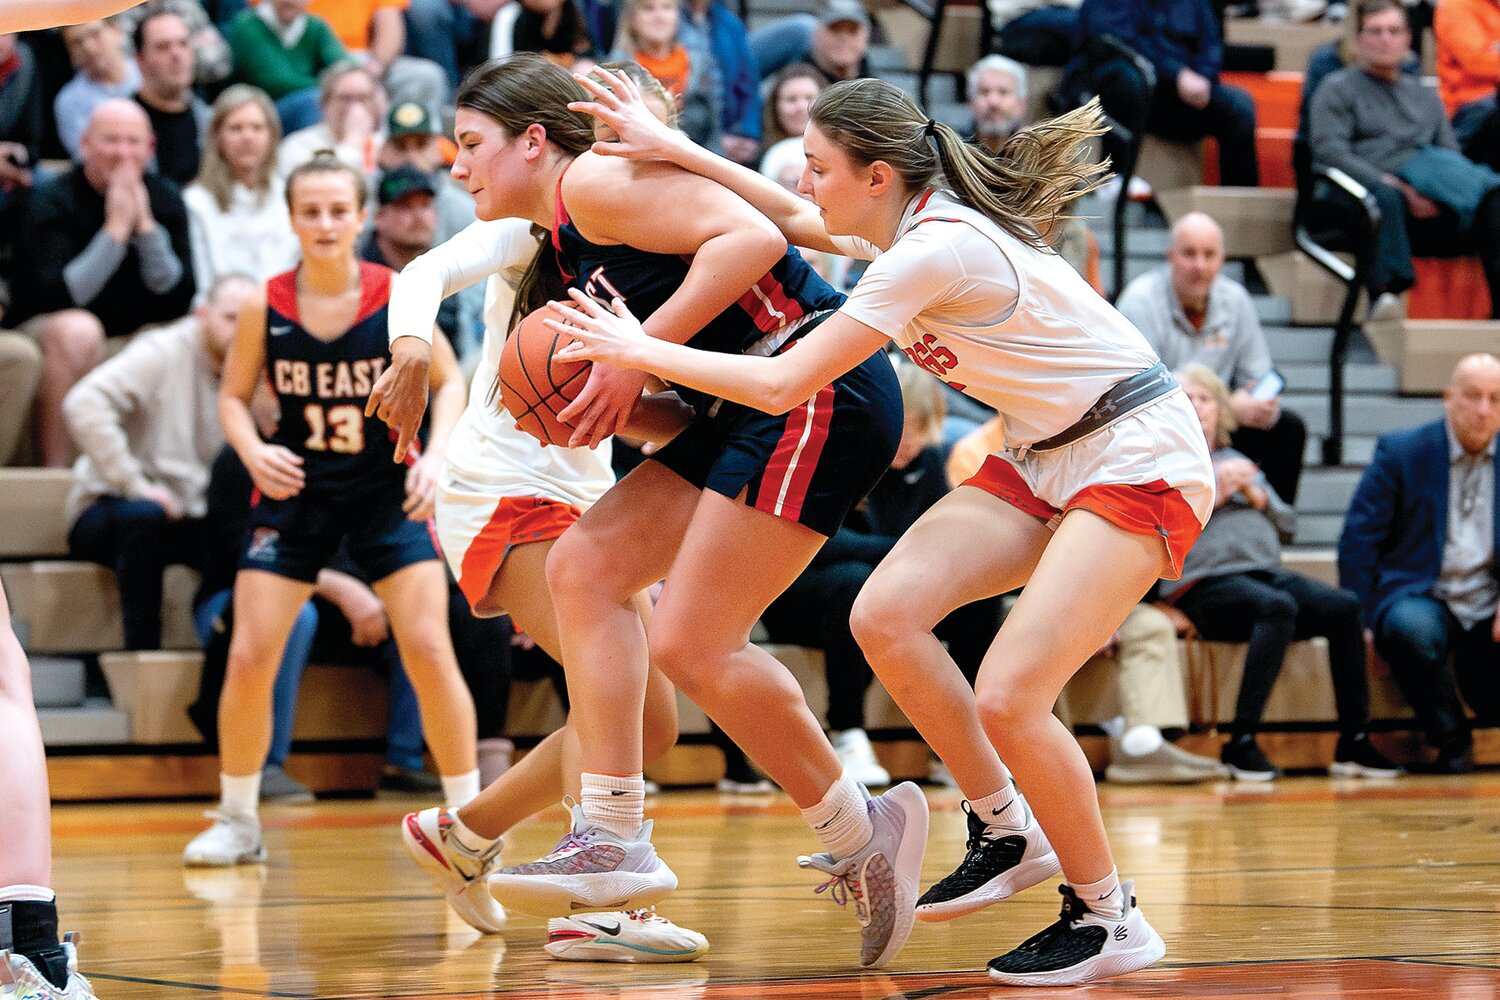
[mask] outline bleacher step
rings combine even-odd
[[[1365,395],[1355,395],[1345,398],[1344,423],[1346,431],[1356,429],[1363,435],[1377,436],[1430,422],[1442,416],[1443,410],[1440,400],[1421,398],[1382,397]],[[1327,395],[1288,395],[1284,404],[1297,412],[1306,423],[1310,435],[1324,436],[1328,431],[1329,403]]]
[[[1297,504],[1299,515],[1317,513],[1341,513],[1346,510],[1350,498],[1362,475],[1363,469],[1340,466],[1336,468],[1324,468],[1312,467],[1305,469],[1299,485]]]
[[[130,742],[130,721],[128,713],[113,707],[106,697],[87,698],[82,705],[76,707],[39,709],[38,713],[44,744],[49,747],[95,745],[118,745]]]
[[[1321,513],[1299,514],[1295,539],[1295,543],[1300,546],[1336,546],[1343,527],[1344,513]]]
[[[1346,364],[1344,379],[1346,393],[1379,395],[1389,397],[1398,391],[1398,375],[1392,367],[1376,364]],[[1283,362],[1278,358],[1276,368],[1285,380],[1287,393],[1310,393],[1327,394],[1329,386],[1329,373],[1326,359],[1316,362]],[[1306,334],[1308,330],[1296,330],[1298,335]]]
[[[85,662],[79,658],[44,656],[31,656],[30,660],[33,701],[38,708],[53,708],[76,707],[84,703],[86,695]]]
[[[0,558],[41,557],[67,555],[67,532],[62,512],[73,481],[70,469],[34,468],[2,468],[0,472]]]

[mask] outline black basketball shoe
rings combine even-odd
[[[965,856],[955,871],[932,886],[918,901],[916,911],[917,918],[931,922],[944,921],[960,917],[1001,901],[1058,873],[1060,865],[1046,837],[1022,799],[1027,825],[1019,830],[991,826],[976,814],[968,800],[961,804],[967,814],[968,836]]]
[[[1075,985],[1144,969],[1159,961],[1165,954],[1165,944],[1138,909],[1133,894],[1133,882],[1128,881],[1121,884],[1126,903],[1124,916],[1117,920],[1094,913],[1078,897],[1070,885],[1058,886],[1064,900],[1059,920],[1009,952],[988,962],[990,979],[1010,985],[1043,986]]]

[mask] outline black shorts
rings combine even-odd
[[[357,497],[333,496],[306,491],[281,502],[258,495],[251,511],[250,530],[238,568],[260,570],[309,583],[315,582],[319,571],[328,566],[341,542],[347,537],[349,555],[370,581],[378,581],[409,565],[439,558],[432,521],[412,522],[401,508],[405,495],[398,482],[394,489],[389,487]]]
[[[880,351],[786,414],[775,416],[725,400],[650,457],[697,487],[714,491],[734,500],[744,491],[746,504],[759,510],[802,524],[826,536],[834,535],[847,515],[885,473],[895,455],[904,425],[901,391],[890,363]]]

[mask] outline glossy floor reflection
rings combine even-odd
[[[1106,817],[1123,876],[1136,878],[1141,905],[1169,946],[1164,964],[1134,977],[1067,991],[1001,989],[982,976],[983,963],[1055,919],[1058,895],[1048,886],[949,925],[919,924],[903,954],[880,974],[857,974],[857,923],[811,889],[817,883],[794,864],[814,844],[785,796],[735,801],[704,792],[666,794],[647,805],[657,822],[657,845],[683,885],[660,912],[709,936],[713,951],[693,965],[617,966],[555,962],[541,950],[545,922],[517,914],[503,935],[482,939],[449,913],[406,859],[394,824],[415,801],[336,802],[266,811],[270,864],[225,871],[184,870],[179,861],[182,846],[203,824],[200,805],[62,806],[55,815],[58,884],[64,928],[82,930],[84,966],[104,1000],[224,996],[310,998],[602,998],[684,1000],[766,997],[879,1000],[1065,996],[1072,1000],[1112,997],[1378,996],[1381,1000],[1500,999],[1500,774],[1465,779],[1407,778],[1384,784],[1289,778],[1265,790],[1226,785],[1184,790],[1102,788]],[[962,852],[963,824],[956,793],[927,789],[934,811],[924,881],[945,875]],[[506,845],[506,859],[530,859],[549,850],[564,819],[560,808],[516,830]]]

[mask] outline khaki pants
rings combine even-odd
[[[1157,608],[1145,603],[1136,605],[1119,629],[1118,664],[1118,694],[1127,730],[1136,725],[1149,725],[1162,729],[1187,727],[1189,723],[1182,666],[1178,651],[1175,629],[1170,618]]]
[[[41,352],[34,340],[21,334],[0,329],[0,466],[8,465],[14,458],[23,433],[30,425],[30,413],[41,370]]]

